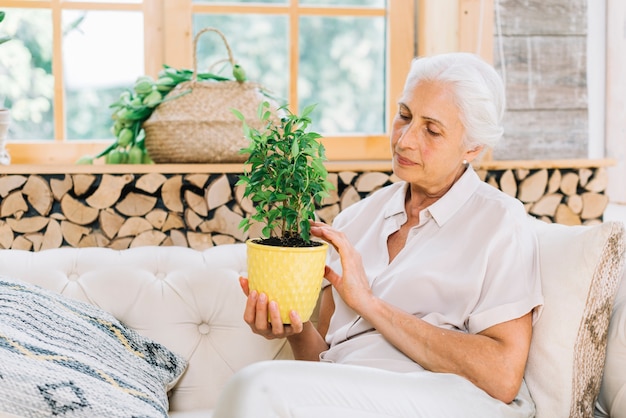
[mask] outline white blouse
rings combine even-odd
[[[386,239],[406,222],[405,201],[408,183],[399,182],[381,189],[365,199],[343,210],[334,221],[333,226],[344,232],[361,255],[374,294],[397,307],[439,327],[470,333],[478,333],[494,325],[520,317],[531,311],[536,322],[543,302],[539,274],[539,264],[536,237],[527,223],[528,217],[522,203],[481,180],[470,166],[463,175],[443,197],[420,213],[420,223],[411,230],[404,247],[390,264]],[[319,356],[322,361],[364,365],[402,372],[418,371],[423,369],[394,347],[366,321],[349,308],[333,289],[335,309],[326,338],[330,348]],[[329,256],[328,264],[341,275],[341,263],[334,249]]]

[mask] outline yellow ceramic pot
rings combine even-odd
[[[290,324],[289,312],[293,310],[297,311],[303,322],[309,320],[317,302],[322,283],[328,246],[327,242],[315,247],[279,247],[259,244],[248,239],[247,243],[248,276],[250,289],[268,295],[268,300],[277,302],[281,313],[281,318],[284,324]]]

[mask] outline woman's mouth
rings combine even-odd
[[[405,158],[398,154],[395,154],[395,159],[398,164],[402,166],[412,166],[416,165],[416,163],[409,159]]]

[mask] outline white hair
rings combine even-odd
[[[505,95],[504,86],[501,78],[493,67],[474,54],[457,52],[426,57],[419,57],[413,60],[407,79],[405,87],[414,86],[421,81],[428,81],[441,82],[450,85],[457,105],[460,111],[460,117],[465,129],[465,142],[468,149],[480,145],[494,147],[501,138],[503,133],[502,120],[505,108]]]

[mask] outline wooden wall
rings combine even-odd
[[[495,0],[494,64],[505,80],[507,93],[507,113],[505,119],[505,135],[503,141],[493,152],[494,159],[504,160],[588,158],[587,73],[586,68],[587,0]]]

